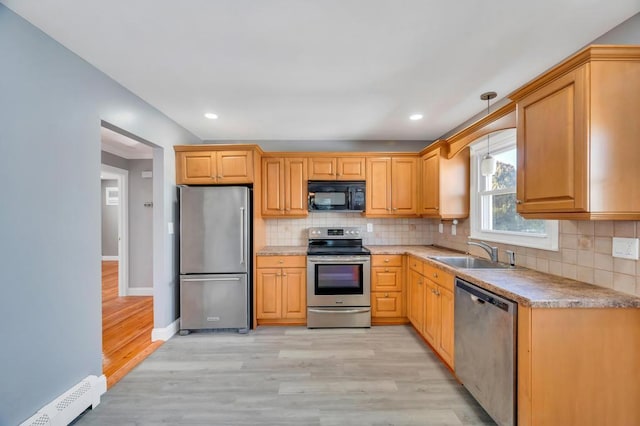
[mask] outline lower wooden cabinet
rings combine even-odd
[[[256,289],[256,317],[258,324],[306,324],[306,261],[305,256],[258,256],[257,260]]]
[[[454,276],[444,272],[412,256],[409,259],[409,288],[408,297],[409,303],[408,316],[410,321],[416,329],[448,365],[454,368]]]
[[[407,323],[405,303],[403,255],[372,255],[371,280],[371,302],[372,322],[374,325]]]

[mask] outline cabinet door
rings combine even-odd
[[[278,268],[259,268],[257,271],[257,281],[256,286],[257,308],[256,319],[278,319],[282,317],[282,270]]]
[[[437,285],[430,280],[426,279],[424,280],[425,294],[425,311],[424,315],[425,317],[423,334],[426,340],[437,350],[438,344],[438,332],[440,325],[439,299],[437,293]]]
[[[309,163],[309,180],[335,180],[337,176],[336,163],[336,158],[332,157],[311,157],[308,159]]]
[[[181,152],[177,154],[177,184],[212,184],[217,182],[216,163],[216,156],[215,152],[205,151],[195,151],[191,152]]]
[[[253,183],[253,151],[220,151],[216,153],[217,157],[217,183],[221,184],[240,183]]]
[[[361,157],[338,157],[337,160],[337,180],[366,180],[365,165],[365,158]]]
[[[439,296],[438,295],[439,302],[440,318],[439,339],[437,349],[440,355],[447,363],[452,368],[454,368],[454,293],[442,287],[438,286]]]
[[[434,216],[439,216],[439,205],[440,201],[439,184],[440,174],[439,170],[440,158],[440,148],[426,154],[422,158],[422,195],[421,200],[422,204],[421,213],[425,215]]]
[[[587,207],[587,175],[588,99],[586,75],[588,65],[584,65],[544,86],[518,102],[517,109],[517,209],[519,213],[585,211]]]
[[[395,291],[402,291],[402,267],[371,267],[371,287],[372,291],[384,292]]]
[[[307,162],[306,158],[286,158],[284,161],[285,168],[284,187],[284,195],[286,199],[285,204],[285,213],[288,215],[295,215],[299,216],[308,214],[307,198],[308,194],[307,187]]]
[[[421,333],[423,332],[424,312],[424,292],[423,277],[419,274],[412,270],[408,273],[410,274],[409,287],[409,311],[408,313],[409,319],[416,329]]]
[[[396,318],[402,316],[402,296],[401,292],[372,292],[372,317],[385,318],[395,317]]]
[[[392,201],[391,206],[393,215],[417,215],[417,158],[392,158],[392,190],[391,188]]]
[[[307,310],[306,299],[306,268],[286,268],[282,270],[282,292],[283,304],[282,306],[283,318],[294,318],[305,319]]]
[[[261,207],[263,216],[280,216],[284,214],[285,205],[284,184],[285,177],[284,168],[284,160],[280,158],[262,158],[262,205]]]
[[[385,157],[380,158],[368,158],[366,168],[366,183],[367,187],[366,196],[366,214],[376,216],[381,215],[386,216],[391,214],[391,158]]]

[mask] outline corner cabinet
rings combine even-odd
[[[365,180],[365,157],[325,157],[313,156],[308,158],[309,166],[309,180]]]
[[[412,156],[404,157],[371,157],[366,159],[366,178],[367,188],[365,217],[410,217],[417,216],[417,158]]]
[[[405,303],[403,255],[372,255],[371,276],[371,292],[372,324],[376,325],[389,324],[402,324],[407,323]]]
[[[637,165],[640,158],[640,120],[636,119],[640,105],[640,46],[591,46],[573,56],[509,96],[517,105],[517,211],[525,218],[559,219],[605,219],[640,220],[640,169]]]
[[[424,217],[444,219],[466,218],[469,214],[469,180],[470,156],[468,148],[463,149],[452,158],[447,158],[448,148],[444,141],[439,141],[426,148],[421,158],[421,197],[420,214]]]
[[[176,154],[176,183],[188,185],[235,184],[254,183],[254,151],[250,149],[244,150],[216,150],[214,146],[198,145],[174,146]]]
[[[281,217],[285,216],[296,217],[303,217],[308,214],[307,197],[307,158],[280,158],[262,157],[262,208],[261,213],[263,217]]]
[[[306,324],[306,256],[257,256],[256,275],[256,317],[258,325],[271,324]]]

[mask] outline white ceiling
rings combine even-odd
[[[533,1],[489,0],[192,0],[180,2],[165,0],[114,0],[102,2],[74,0],[2,0],[4,4],[204,140],[308,139],[313,140],[433,140],[487,107],[478,96],[489,89],[498,92],[498,100],[639,11],[640,0],[540,0]],[[426,118],[417,122],[408,121],[408,116],[419,111]],[[217,113],[220,118],[214,121],[202,117],[207,110]]]
[[[127,159],[153,159],[153,149],[149,146],[109,129],[101,126],[101,150],[121,157]]]

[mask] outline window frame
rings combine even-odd
[[[559,228],[557,220],[545,220],[545,235],[537,235],[523,232],[503,231],[488,231],[482,229],[483,218],[482,211],[482,196],[479,186],[482,181],[480,174],[480,162],[487,151],[487,135],[470,144],[470,234],[469,238],[517,246],[553,251],[558,251]],[[508,129],[491,133],[491,155],[516,148],[516,129]],[[507,193],[514,193],[510,190],[497,190],[492,194]]]

